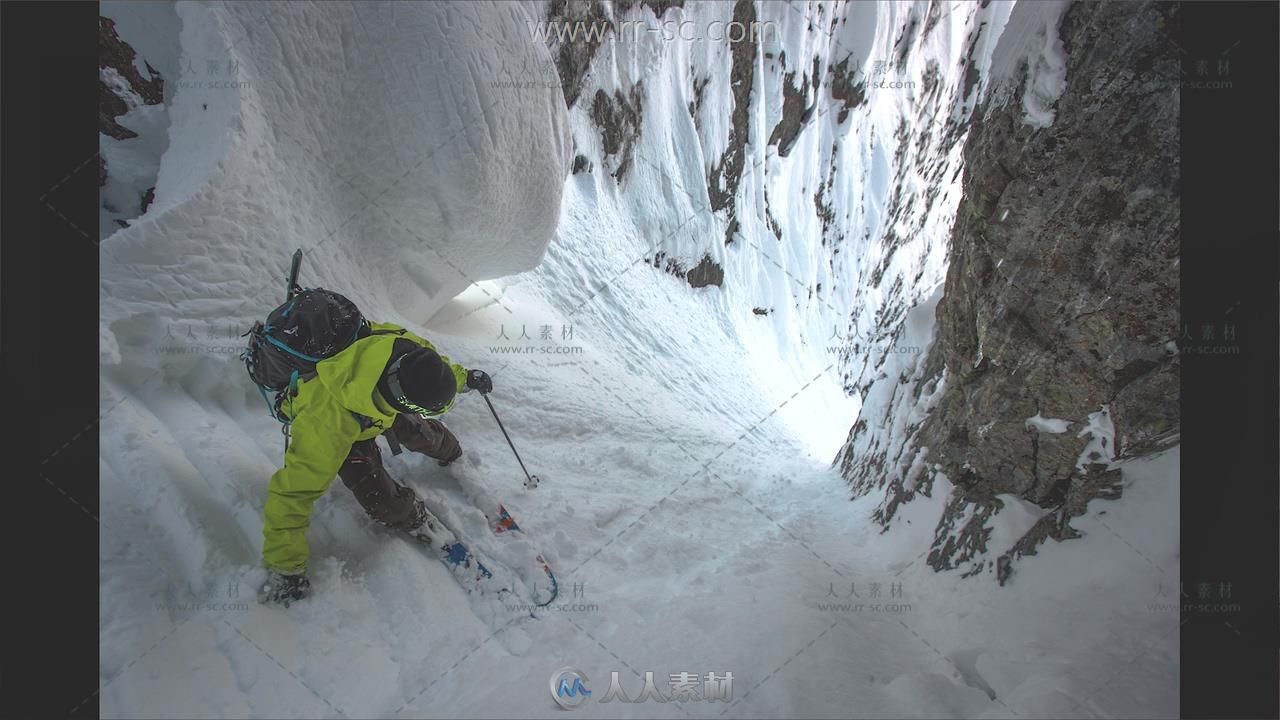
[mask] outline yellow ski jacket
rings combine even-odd
[[[391,322],[371,324],[373,334],[358,340],[339,353],[316,364],[316,376],[298,383],[296,396],[286,399],[281,407],[291,419],[291,438],[284,456],[284,465],[270,479],[264,512],[262,560],[268,568],[284,574],[305,573],[309,552],[306,536],[314,503],[328,488],[355,442],[374,438],[391,427],[397,412],[375,401],[376,386],[389,361],[395,341],[403,338],[435,351],[432,343]],[[459,392],[465,391],[467,370],[441,355],[443,361],[453,370]]]

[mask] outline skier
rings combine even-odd
[[[459,392],[491,392],[493,382],[483,370],[468,370],[439,354],[430,342],[393,323],[372,323],[371,332],[337,354],[315,364],[316,376],[297,385],[297,392],[284,403],[293,427],[282,466],[271,478],[264,508],[263,557],[269,576],[260,593],[260,600],[286,605],[307,595],[310,585],[305,573],[308,554],[306,535],[313,505],[338,475],[372,519],[388,528],[401,529],[429,543],[432,530],[425,504],[412,489],[396,482],[385,470],[375,438],[384,432],[395,453],[400,445],[433,458],[444,467],[463,454],[455,435],[436,418],[451,409]]]

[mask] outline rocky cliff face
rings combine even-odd
[[[137,133],[117,123],[117,118],[139,105],[160,105],[164,100],[164,80],[154,68],[144,63],[151,76],[145,79],[135,65],[136,50],[119,38],[114,21],[105,17],[99,17],[100,72],[99,95],[99,131],[115,139],[122,140],[137,137]],[[108,84],[108,77],[114,82]]]
[[[892,436],[876,418],[860,418],[837,462],[856,493],[885,492],[876,520],[887,526],[902,503],[933,492],[939,471],[954,483],[927,559],[935,569],[993,570],[1002,584],[1010,577],[1014,561],[1050,537],[1060,540],[1076,535],[1069,522],[1095,497],[1118,497],[1117,471],[1106,469],[1113,458],[1141,455],[1176,441],[1179,430],[1178,289],[1179,213],[1179,114],[1176,4],[1076,3],[1064,14],[1059,31],[1068,59],[1065,90],[1057,100],[1053,124],[1045,129],[1023,121],[1027,108],[1014,97],[978,108],[965,147],[964,193],[952,234],[944,293],[936,309],[936,335],[913,375],[885,380],[896,384],[892,408],[916,407],[923,417]],[[1010,548],[988,547],[989,521],[1004,505],[999,495],[1014,495],[1045,509],[1038,522]]]
[[[154,198],[155,168],[158,164],[158,153],[163,150],[165,79],[150,63],[138,57],[134,47],[120,38],[115,21],[106,17],[99,17],[99,131],[103,138],[103,152],[98,155],[99,185],[101,189],[100,236],[104,237],[118,227],[128,227],[130,221],[145,212]],[[157,148],[148,153],[140,148]],[[139,68],[139,59],[146,75]]]

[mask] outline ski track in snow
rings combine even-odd
[[[1012,587],[930,571],[923,559],[946,489],[907,505],[887,535],[867,520],[877,498],[854,500],[828,462],[858,413],[822,345],[851,316],[849,298],[807,299],[803,285],[867,273],[854,257],[833,268],[806,242],[778,243],[763,220],[763,186],[787,238],[814,237],[813,188],[826,179],[833,141],[844,136],[834,212],[879,230],[894,171],[890,142],[904,99],[877,95],[853,132],[826,111],[804,130],[788,159],[749,143],[743,182],[742,242],[722,248],[723,221],[709,217],[701,178],[726,147],[728,106],[704,108],[697,131],[684,111],[690,68],[709,80],[708,103],[731,102],[725,48],[705,43],[602,48],[577,108],[566,116],[560,91],[493,89],[488,80],[550,59],[520,34],[541,6],[320,5],[292,11],[260,4],[179,5],[182,49],[195,60],[238,61],[248,88],[177,92],[154,207],[102,245],[100,713],[108,717],[555,717],[547,678],[565,664],[584,670],[598,699],[615,669],[633,699],[649,670],[665,691],[670,673],[733,672],[733,701],[593,705],[590,717],[1038,717],[1177,715],[1177,524],[1177,450],[1124,467],[1125,495],[1078,520],[1084,539],[1045,546],[1021,565]],[[493,403],[541,488],[524,491],[521,471],[481,398],[465,395],[446,419],[466,452],[450,469],[409,453],[386,460],[392,475],[416,488],[478,552],[508,559],[543,552],[558,574],[561,598],[535,620],[465,595],[443,565],[371,523],[340,481],[317,503],[310,530],[312,596],[288,609],[259,606],[261,515],[267,480],[280,463],[283,439],[237,359],[241,332],[280,299],[289,251],[307,247],[302,281],[348,293],[369,317],[408,324],[462,364],[494,374]],[[792,69],[857,51],[863,60],[885,56],[906,22],[904,5],[852,6],[832,45],[795,7],[764,4],[761,16],[779,22]],[[591,94],[647,82],[644,128],[623,188],[601,170],[600,136],[588,119]],[[947,230],[959,190],[945,191],[928,237],[908,238],[886,277],[922,275],[912,304],[936,303]],[[690,258],[708,248],[727,275],[726,287],[696,289],[639,261],[657,247]],[[955,11],[941,21],[922,53],[956,60],[976,15]],[[527,533],[519,539],[492,537],[484,514],[501,500]],[[1001,553],[1036,516],[1024,507],[996,529]],[[566,177],[570,134],[597,171]],[[865,333],[883,299],[873,287],[852,334]],[[445,28],[472,35],[445,48],[419,40]],[[691,7],[691,17],[728,19],[731,4]],[[772,106],[752,137],[766,137],[781,108]],[[754,82],[775,87],[782,75],[764,64]],[[1044,40],[1023,43],[1055,65]],[[501,348],[577,348],[573,351],[514,353]],[[751,314],[754,305],[777,306],[766,319]],[[226,350],[167,352],[196,344]]]

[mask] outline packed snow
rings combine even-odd
[[[1115,458],[1115,428],[1110,416],[1109,408],[1104,404],[1098,411],[1089,414],[1086,425],[1077,433],[1077,437],[1087,437],[1088,441],[1085,447],[1081,452],[1077,464],[1079,468],[1092,463],[1110,464]]]
[[[1047,418],[1038,413],[1036,415],[1026,419],[1025,426],[1030,429],[1053,434],[1058,434],[1066,432],[1071,425],[1070,421],[1057,418]]]
[[[992,21],[998,28],[995,34],[1000,40],[994,54],[987,82],[997,97],[1013,91],[1019,85],[1009,80],[1021,79],[1021,102],[1025,112],[1023,120],[1029,125],[1040,128],[1052,126],[1054,118],[1053,104],[1065,89],[1067,56],[1056,28],[1070,3],[1063,0],[1047,0],[1043,2],[992,3]]]
[[[923,561],[949,483],[905,507],[889,533],[867,520],[878,499],[850,496],[830,460],[859,416],[898,427],[921,420],[939,386],[909,400],[876,383],[863,404],[844,393],[846,364],[858,378],[918,381],[942,287],[962,142],[945,151],[943,181],[930,185],[924,157],[897,153],[896,127],[918,111],[911,91],[877,90],[842,123],[827,90],[786,158],[762,142],[779,118],[782,71],[762,55],[786,49],[787,70],[885,59],[923,4],[763,3],[757,9],[778,31],[758,48],[751,135],[737,206],[741,241],[725,246],[723,218],[709,213],[705,177],[726,148],[733,101],[726,43],[665,41],[652,35],[602,45],[573,110],[556,84],[498,85],[554,62],[527,27],[546,13],[542,3],[104,3],[126,41],[180,69],[166,92],[154,204],[101,242],[100,711],[104,717],[560,717],[547,686],[554,671],[571,665],[588,676],[590,717],[974,717],[1177,716],[1177,696],[1177,451],[1121,464],[1123,495],[1076,520],[1084,538],[1041,546],[1008,586],[931,570]],[[445,419],[464,447],[464,460],[443,470],[421,456],[384,454],[391,475],[414,488],[481,553],[508,559],[544,554],[559,578],[560,600],[544,611],[468,597],[442,564],[372,523],[340,482],[317,503],[310,530],[312,596],[287,609],[259,605],[262,507],[268,479],[281,462],[283,438],[239,360],[244,331],[282,301],[289,254],[304,247],[302,283],[345,293],[372,319],[406,324],[458,362],[493,374],[493,404],[540,488],[524,490],[522,472],[482,399],[465,395]],[[1017,19],[1020,7],[954,7],[903,66],[918,88],[933,59],[950,98],[959,97],[958,63],[981,22]],[[589,103],[596,90],[627,92],[643,79],[644,125],[625,181],[610,177]],[[1053,91],[1060,46],[1044,9],[1008,39],[988,25],[978,63],[986,73],[998,43],[1045,67],[1028,86]],[[733,673],[728,699],[600,703],[614,671],[633,700],[650,671],[665,695],[673,674]],[[644,262],[659,248],[686,260],[708,254],[725,269],[724,286],[696,288]],[[1011,497],[997,519],[992,556],[1004,552],[1039,516],[1036,507]],[[813,193],[823,183],[849,243],[834,259],[819,243]],[[700,27],[732,18],[731,3],[695,3],[670,11]],[[940,188],[935,206],[886,217],[896,183],[908,198]],[[486,515],[502,501],[526,534],[503,539],[488,532]],[[903,304],[901,330],[892,338],[873,337],[881,309]],[[697,121],[687,113],[695,79],[709,79]],[[908,234],[890,258],[876,242],[893,227]],[[596,171],[570,174],[574,153],[586,155]],[[1095,443],[1111,423],[1089,416]],[[655,23],[649,6],[628,12]]]

